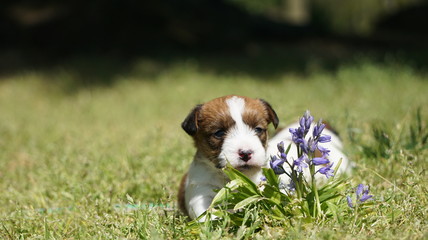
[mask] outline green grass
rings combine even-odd
[[[368,60],[360,60],[341,65],[331,71],[316,67],[304,72],[281,71],[277,69],[275,75],[252,74],[245,71],[219,71],[199,64],[197,60],[179,60],[164,64],[148,59],[137,59],[124,69],[116,71],[114,65],[86,62],[86,72],[93,70],[96,74],[88,76],[67,64],[47,70],[26,70],[0,77],[0,238],[21,239],[127,239],[232,238],[250,236],[256,239],[276,238],[291,239],[353,239],[357,236],[363,239],[423,239],[428,237],[427,145],[422,143],[423,133],[426,133],[428,111],[428,76],[403,62],[378,63]],[[263,226],[260,231],[241,229],[235,234],[206,223],[197,232],[187,226],[187,221],[177,210],[175,201],[178,183],[192,159],[194,149],[190,138],[180,129],[180,123],[194,105],[225,94],[236,94],[262,98],[272,103],[280,118],[282,127],[296,119],[308,108],[316,118],[328,119],[341,133],[349,156],[357,165],[351,180],[353,185],[360,183],[368,184],[379,203],[368,216],[356,219],[353,215],[341,222],[335,220],[313,223],[303,223],[296,219],[288,226]],[[422,128],[421,134],[410,134],[410,127],[417,129],[416,111],[420,108]],[[125,207],[129,204],[160,204],[160,207],[146,208]],[[85,78],[100,78],[93,84],[86,84]],[[103,84],[103,77],[109,83]]]

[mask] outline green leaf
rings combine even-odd
[[[227,183],[225,187],[229,188],[232,192],[233,191],[237,189],[243,185],[243,183],[241,179],[235,179]]]
[[[224,211],[219,210],[212,208],[211,208],[207,211],[210,211],[210,215],[213,215],[219,218],[223,218],[225,216],[226,212]],[[208,214],[207,216],[209,216]]]
[[[269,213],[270,217],[271,217],[277,220],[284,220],[284,218],[288,215],[284,214],[284,211],[282,211],[277,207],[275,206],[271,208]]]
[[[235,211],[239,209],[243,208],[253,203],[260,201],[262,198],[260,196],[256,195],[249,197],[241,201],[235,205],[234,209]]]
[[[319,188],[318,191],[319,192],[329,191],[329,190],[333,189],[337,191],[340,191],[346,187],[347,183],[346,184],[347,179],[340,178],[342,179],[335,179],[332,181],[330,181]]]
[[[323,186],[318,190],[319,198],[321,203],[329,200],[341,196],[341,192],[342,190],[346,185],[345,180],[343,179],[336,179],[334,180],[329,182]]]
[[[281,198],[281,192],[279,192],[279,189],[274,186],[269,185],[265,184],[267,185],[264,185],[264,189],[263,190],[262,195],[267,198],[274,198],[280,200]]]
[[[292,144],[293,143],[290,143],[285,151],[285,154],[288,154],[291,148]]]
[[[269,168],[262,168],[263,175],[265,176],[268,183],[272,186],[277,186],[279,185],[279,181],[278,176],[274,173],[273,169]]]
[[[268,199],[264,199],[264,201],[267,202],[266,207],[267,205],[269,211],[271,212],[276,210],[280,212],[283,216],[287,215],[286,208],[287,205],[282,203],[283,202],[278,202],[273,199]],[[278,212],[276,212],[277,214],[278,216]]]
[[[341,223],[341,220],[338,213],[338,209],[337,205],[334,204],[328,201],[326,202],[325,203],[330,211],[338,222]]]
[[[224,170],[225,174],[232,180],[236,179],[240,179],[247,187],[251,192],[255,194],[259,194],[259,191],[255,183],[242,173],[234,168],[229,164],[228,163],[226,167]]]
[[[341,164],[343,159],[341,157],[338,163],[337,163],[334,169],[334,176],[336,176],[336,174]]]
[[[301,211],[304,215],[309,216],[311,216],[311,212],[313,211],[309,210],[312,208],[309,206],[309,202],[307,201],[303,201],[301,205]],[[313,205],[312,203],[312,207],[313,209]]]
[[[229,189],[225,188],[222,188],[215,196],[212,201],[211,205],[212,206],[210,207],[215,206],[221,203],[227,199],[227,194],[228,196]]]

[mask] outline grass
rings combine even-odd
[[[196,60],[178,60],[164,65],[154,60],[141,58],[131,62],[125,71],[114,71],[114,66],[86,62],[87,68],[102,73],[99,78],[108,77],[108,84],[86,85],[81,79],[86,77],[69,65],[58,66],[48,70],[23,70],[0,78],[0,213],[1,219],[0,238],[11,239],[147,239],[227,238],[340,239],[367,238],[374,239],[423,239],[428,237],[427,143],[423,141],[423,134],[427,133],[428,80],[426,74],[403,62],[393,61],[380,63],[366,59],[350,61],[331,71],[312,66],[305,73],[277,70],[274,76],[252,74],[245,71],[218,71],[202,65]],[[194,151],[191,140],[180,128],[180,123],[195,104],[226,94],[235,94],[264,98],[274,106],[284,126],[297,118],[308,108],[314,116],[328,119],[341,133],[349,156],[357,165],[351,180],[353,185],[360,183],[369,184],[374,195],[379,202],[370,214],[363,217],[353,216],[343,220],[305,223],[296,219],[286,226],[262,226],[260,230],[240,228],[236,233],[228,232],[226,228],[205,224],[197,231],[188,227],[186,219],[179,213],[175,202],[178,183],[191,161]],[[420,122],[416,113],[420,107]]]

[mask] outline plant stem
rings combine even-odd
[[[318,193],[316,185],[315,176],[315,166],[311,164],[310,169],[312,184],[312,191],[314,192],[315,198],[315,204],[314,208],[313,217],[319,217],[321,214],[321,208]]]
[[[355,204],[355,208],[354,215],[355,213],[354,221],[352,225],[355,226],[357,221],[358,215],[358,209],[359,211],[358,207],[358,203]]]
[[[292,181],[293,181],[296,188],[296,192],[297,192],[298,199],[301,199],[302,197],[302,189],[299,183],[299,182],[296,172],[293,171],[292,177],[293,175]]]
[[[297,171],[294,168],[294,162],[292,168],[291,166],[292,172],[292,176],[293,174],[294,179],[291,180],[293,180],[295,185],[298,198],[299,199],[301,199],[303,195],[303,187],[299,184],[301,184],[301,178],[299,179]],[[302,151],[298,145],[296,145],[298,154],[298,158],[299,157],[302,155]]]
[[[299,174],[299,179],[298,177],[299,181],[298,183],[300,186],[300,188],[302,192],[302,197],[304,192],[302,191],[306,190],[304,185],[304,181],[303,174],[301,171]]]

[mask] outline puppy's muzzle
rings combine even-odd
[[[251,159],[253,152],[252,150],[244,150],[240,149],[238,152],[240,159],[245,162],[249,161]]]

